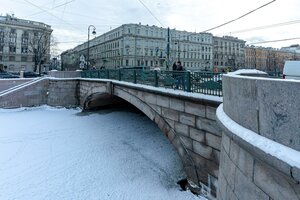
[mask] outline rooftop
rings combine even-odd
[[[16,18],[14,15],[10,15],[8,14],[5,16],[0,16],[0,24],[11,24],[25,26],[32,26],[42,28],[51,29],[51,26],[41,22],[32,21],[23,19]]]

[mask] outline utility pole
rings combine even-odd
[[[167,38],[168,36],[167,41],[167,64],[166,69],[169,70],[170,60],[170,29],[168,26],[167,33]]]
[[[179,38],[178,41],[178,61],[180,61],[180,49]]]

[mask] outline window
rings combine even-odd
[[[1,55],[0,57],[0,61],[3,61],[3,59]]]
[[[129,64],[129,61],[127,59],[126,61],[126,66],[130,65]]]
[[[0,47],[0,52],[4,52],[3,51],[4,46],[2,44]]]
[[[21,49],[21,53],[28,53],[28,47],[22,47]]]
[[[14,35],[10,35],[9,41],[10,43],[15,44],[16,42],[16,36]]]
[[[15,56],[9,56],[9,61],[15,61]]]
[[[27,62],[27,57],[21,57],[21,61],[23,62]]]
[[[4,43],[4,31],[2,29],[0,32],[0,43]]]
[[[9,49],[10,54],[11,53],[15,53],[16,51],[16,47],[14,46],[10,46]]]
[[[28,45],[28,39],[29,37],[28,32],[24,31],[26,32],[23,32],[22,37],[22,45]]]

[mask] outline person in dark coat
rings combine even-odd
[[[176,61],[175,63],[174,61],[172,68],[173,71],[176,71],[177,69]]]
[[[177,77],[177,81],[176,88],[180,88],[178,87],[182,86],[182,89],[185,90],[185,79],[184,81],[185,77],[183,71],[184,71],[184,67],[182,66],[181,61],[179,61],[177,62],[177,66],[176,70],[178,74]]]

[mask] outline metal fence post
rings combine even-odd
[[[122,69],[118,69],[118,78],[120,82],[121,80],[121,75],[122,77],[121,70]]]
[[[188,70],[185,74],[186,74],[186,90],[187,92],[191,92],[191,74]]]
[[[109,70],[106,69],[106,79],[109,79]]]
[[[155,87],[158,87],[158,74],[157,70],[154,70],[154,75]]]
[[[135,85],[137,82],[137,78],[136,69],[134,69],[134,73],[133,76]]]

